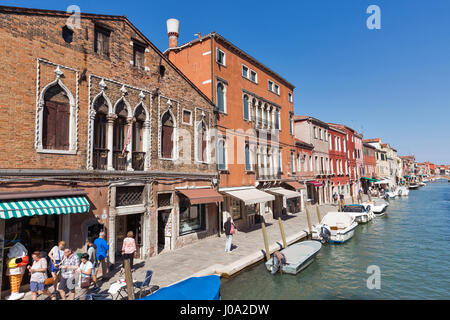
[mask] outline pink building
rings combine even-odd
[[[363,145],[362,141],[363,137],[363,135],[364,134],[355,132],[354,137],[355,150],[356,170],[356,174],[355,178],[356,182],[355,185],[358,191],[361,186],[361,178],[364,177],[365,170],[364,169],[364,164]]]

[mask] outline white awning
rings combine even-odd
[[[258,203],[263,203],[269,201],[274,201],[275,197],[272,195],[268,193],[259,190],[255,188],[249,188],[251,189],[233,191],[229,191],[225,192],[226,194],[238,199],[244,202],[246,206],[247,205],[250,205]]]
[[[300,197],[302,195],[298,192],[297,192],[280,187],[276,188],[272,188],[265,190],[270,193],[279,195],[286,196],[287,199]]]

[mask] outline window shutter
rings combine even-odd
[[[163,125],[162,130],[162,142],[161,140],[162,156],[164,158],[172,158],[173,148],[173,141],[172,137],[173,133],[173,127]]]
[[[69,140],[70,118],[70,108],[69,104],[65,103],[56,103],[57,108],[56,109],[57,113],[56,113],[55,136],[55,146],[57,150],[69,150]]]
[[[57,109],[57,104],[51,101],[46,101],[43,114],[43,149],[55,149],[56,147],[55,135],[56,131]]]

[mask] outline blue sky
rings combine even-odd
[[[295,113],[301,115],[311,115],[324,121],[342,123],[364,133],[365,138],[379,137],[396,148],[401,155],[415,154],[418,161],[431,161],[441,164],[450,163],[450,0],[307,0],[285,1],[246,0],[242,1],[118,1],[43,1],[30,0],[26,1],[0,1],[4,5],[61,10],[65,10],[71,4],[79,5],[81,12],[125,15],[163,52],[168,46],[165,21],[169,18],[178,18],[181,23],[179,44],[193,39],[196,32],[206,34],[214,30],[221,34],[295,85]],[[381,8],[381,30],[370,30],[366,27],[367,7],[373,4]]]

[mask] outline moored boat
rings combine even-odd
[[[401,186],[399,192],[402,197],[404,196],[408,196],[409,195],[409,191],[408,188],[404,187],[406,186]]]
[[[316,241],[307,240],[293,244],[282,250],[280,252],[284,255],[285,259],[284,263],[280,262],[275,254],[265,263],[267,270],[271,271],[272,274],[278,272],[280,267],[283,273],[293,274],[297,274],[308,266],[313,262],[315,257],[321,249],[322,245],[320,242]]]
[[[410,184],[409,187],[410,190],[415,190],[419,188],[420,186],[417,184]]]
[[[316,240],[327,240],[331,243],[343,243],[347,241],[352,238],[354,234],[354,230],[358,224],[353,216],[348,213],[344,212],[330,212],[325,215],[320,224],[313,227],[312,234],[312,238]]]
[[[373,213],[371,212],[370,205],[365,206],[361,204],[352,204],[350,205],[345,205],[343,208],[343,212],[344,212],[348,213],[354,217],[356,222],[359,224],[363,224],[368,222],[373,219]],[[369,209],[370,211],[371,214],[369,214]]]

